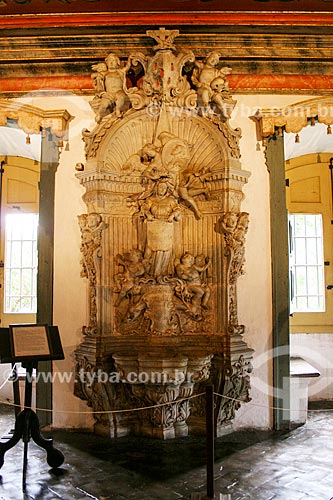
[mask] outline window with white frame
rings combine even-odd
[[[324,272],[323,239],[323,227],[321,214],[298,214],[290,214],[291,242],[290,262],[292,278],[292,308],[293,312],[321,312],[325,311],[325,295]]]
[[[37,280],[37,237],[38,215],[31,213],[21,213],[17,214],[7,214],[5,220],[5,275],[4,298],[4,309],[5,313],[35,313],[37,309],[36,284]]]

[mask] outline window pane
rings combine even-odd
[[[311,237],[306,239],[306,248],[307,260],[307,264],[317,264],[318,259],[317,256],[317,238],[311,238]]]
[[[296,295],[305,295],[306,293],[307,288],[306,283],[306,268],[304,265],[303,267],[299,266],[295,266],[296,282]]]
[[[11,246],[11,253],[8,255],[9,259],[9,263],[11,268],[18,267],[20,267],[21,263],[21,242],[19,241],[12,241]]]
[[[297,297],[296,300],[296,310],[299,312],[306,311],[307,309],[307,298],[305,297]]]
[[[306,264],[306,239],[304,238],[295,238],[295,242],[294,246],[295,250],[295,257],[296,265],[302,265]]]
[[[22,269],[21,273],[22,273],[21,295],[22,296],[24,296],[31,295],[32,291],[32,285],[33,281],[32,276],[32,269]]]
[[[319,262],[324,260],[323,253],[323,242],[321,238],[316,238],[317,244],[317,252]]]
[[[22,244],[22,267],[32,267],[33,263],[33,246],[31,241],[23,241]]]
[[[297,214],[297,217],[294,218],[294,225],[293,223],[294,231],[294,235],[297,236],[305,236],[305,216],[301,214]]]
[[[292,273],[295,277],[295,295],[291,307],[294,312],[320,312],[325,310],[324,268],[323,255],[323,239],[322,218],[321,214],[290,214],[290,224],[292,229],[290,263]]]
[[[315,311],[318,310],[319,304],[318,296],[309,296],[308,299],[308,309],[311,310]]]
[[[6,313],[36,313],[36,290],[37,268],[37,231],[38,219],[35,214],[11,214],[6,216],[6,224],[5,231],[6,235],[5,248],[5,277],[4,304]]]
[[[16,216],[14,215],[9,215],[5,218],[9,220],[8,221],[10,234],[10,239],[12,240],[16,240],[20,241],[21,239],[21,225],[20,223],[16,224],[14,218],[17,217],[21,217],[21,214],[20,214]]]
[[[306,215],[305,218],[305,227],[306,235],[307,237],[316,236],[316,218],[311,215]]]
[[[20,273],[18,269],[12,269],[9,275],[8,287],[8,291],[10,296],[18,296],[20,295],[21,285],[21,279]]]
[[[21,239],[24,240],[32,240],[34,236],[34,223],[33,219],[29,217],[30,218],[26,218],[25,223],[22,228],[22,234]]]
[[[10,312],[15,313],[19,313],[20,311],[20,300],[17,296],[16,298],[12,297],[9,300],[9,308]]]
[[[310,266],[308,267],[307,268],[307,291],[308,295],[317,295],[318,293],[318,281],[317,268],[314,266]]]
[[[20,312],[22,313],[24,312],[29,313],[31,309],[31,298],[26,297],[21,299]]]

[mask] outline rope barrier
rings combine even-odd
[[[0,390],[4,387],[11,378],[15,369],[16,369],[16,363],[15,363],[11,370],[10,374],[8,376],[1,385],[0,388]]]
[[[254,403],[250,401],[250,402],[246,403],[250,406],[254,406],[262,408],[275,410],[286,411],[295,411],[290,408],[284,408],[272,406],[266,406]],[[214,395],[223,398],[237,402],[241,403],[245,402],[239,399],[235,398],[234,398],[214,392]],[[333,407],[329,409],[311,409],[310,411],[316,412],[333,411]],[[298,411],[302,411],[306,412],[308,410],[296,410]]]
[[[109,410],[93,411],[94,414],[112,414],[132,412],[140,411],[157,408],[170,405],[171,404],[189,400],[197,398],[205,395],[205,393],[203,392],[196,395],[189,396],[185,398],[177,399],[177,400],[149,406],[125,409],[115,410]],[[68,414],[92,414],[92,410],[84,411],[65,410],[61,410],[42,408],[36,407],[36,411],[51,412],[55,413]],[[267,406],[258,404],[251,401],[247,402],[248,406],[253,406],[266,409],[284,411],[294,411],[290,408],[284,408],[273,406]],[[244,403],[241,399],[234,398],[218,393],[214,392],[214,396],[215,396],[230,400],[235,402]],[[0,400],[0,404],[1,404],[13,407],[24,408],[24,406],[9,402]],[[310,412],[328,412],[333,411],[333,408],[329,408],[325,409],[311,409]],[[7,383],[10,378],[10,375],[0,387],[0,391],[6,382]],[[296,410],[305,412],[308,410]]]
[[[161,407],[180,402],[185,401],[203,396],[206,393],[202,392],[202,393],[195,395],[190,396],[172,401],[154,405],[142,407],[125,409],[115,410],[109,410],[93,411],[93,414],[111,414],[131,412],[139,411]],[[92,411],[80,411],[56,410],[41,408],[36,408],[36,411],[40,411],[57,413],[74,414],[91,414]],[[21,408],[21,405],[16,405],[18,404],[2,401],[0,401],[0,404]],[[23,409],[25,407],[22,405]]]

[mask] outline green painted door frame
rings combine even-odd
[[[37,288],[37,322],[42,323],[53,324],[53,266],[54,244],[54,211],[55,189],[55,174],[58,166],[59,156],[58,141],[56,136],[48,132],[45,137],[42,137],[41,150],[40,180],[39,187],[40,192],[39,215],[38,238],[38,265]],[[45,426],[51,424],[52,420],[52,385],[51,381],[45,381],[40,377],[36,386],[36,404],[37,408],[42,408],[50,411],[39,411],[38,414],[40,425]],[[52,372],[52,362],[40,362],[38,367],[40,372]]]

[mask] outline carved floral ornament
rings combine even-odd
[[[333,123],[333,100],[330,96],[329,98],[318,98],[305,101],[281,108],[275,108],[258,110],[254,117],[258,121],[261,138],[264,139],[276,133],[282,133],[283,128],[285,132],[298,134],[301,130],[309,124],[314,125],[316,122],[325,124],[328,128],[327,132],[332,133],[330,128]]]
[[[58,137],[67,139],[68,135],[68,127],[72,117],[67,110],[45,110],[32,106],[16,102],[0,99],[0,126],[6,126],[9,120],[16,120],[17,122],[18,128],[22,129],[26,134],[39,134],[43,129],[47,129]]]

